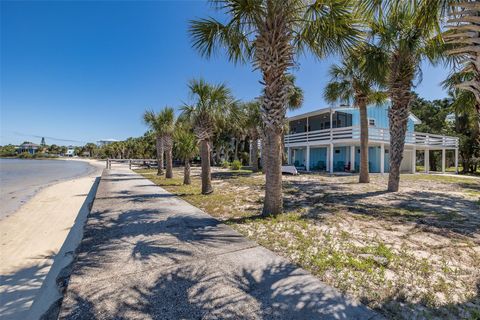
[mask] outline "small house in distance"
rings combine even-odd
[[[17,148],[17,152],[19,153],[23,153],[25,152],[29,153],[33,155],[39,151],[40,146],[31,142],[24,142]]]
[[[75,147],[73,146],[68,146],[67,151],[65,155],[69,157],[71,157],[75,156]]]

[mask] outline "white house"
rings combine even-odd
[[[285,135],[285,145],[287,152],[288,163],[302,170],[310,171],[345,172],[359,171],[360,155],[360,118],[358,109],[350,107],[340,107],[336,108],[326,108],[288,118],[290,132]],[[441,150],[442,156],[442,172],[445,172],[446,162],[446,152],[452,149],[454,153],[456,171],[458,171],[458,138],[454,137],[415,132],[413,127],[421,122],[414,114],[409,115],[403,160],[401,166],[401,171],[414,173],[416,169],[416,152],[421,151],[426,151],[424,156],[425,172],[429,171],[429,150]],[[368,106],[369,138],[369,171],[381,173],[389,172],[389,146],[390,142],[388,112],[389,107],[386,103],[383,107]]]

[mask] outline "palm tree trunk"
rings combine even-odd
[[[287,163],[287,156],[285,150],[285,133],[283,133],[281,139],[282,137],[281,143],[281,147],[282,161],[282,165],[286,165]]]
[[[387,190],[391,192],[395,192],[399,190],[400,174],[400,168],[403,157],[405,141],[408,119],[410,111],[410,104],[412,97],[411,91],[413,78],[415,73],[415,59],[411,56],[399,52],[395,52],[390,63],[389,92],[392,101],[392,105],[389,111],[390,141],[390,170]]]
[[[163,139],[159,136],[157,136],[156,139],[157,160],[158,165],[157,174],[158,176],[163,175],[163,155],[164,151],[163,146]]]
[[[358,99],[358,105],[360,112],[360,168],[359,183],[369,183],[369,178],[368,157],[368,128],[367,107],[365,99]]]
[[[200,148],[201,158],[201,170],[202,190],[202,194],[209,194],[213,192],[213,189],[211,183],[211,178],[210,155],[210,145],[208,140],[204,139],[205,140],[201,140]]]
[[[186,185],[190,185],[191,183],[190,173],[191,169],[190,166],[190,162],[189,160],[185,160],[184,171],[184,177],[183,184]]]
[[[165,150],[166,160],[166,178],[168,179],[173,178],[173,165],[172,146],[167,146],[169,147]]]
[[[252,171],[254,172],[258,172],[259,171],[258,160],[258,138],[254,137],[253,137],[251,141],[251,161],[250,166],[252,167]]]
[[[216,147],[216,156],[215,154],[216,161],[215,161],[217,166],[220,165],[221,165],[221,155],[220,157],[221,151],[221,144],[219,143],[217,143],[215,147]]]
[[[390,168],[388,186],[388,191],[395,192],[399,190],[400,174],[400,168],[403,157],[405,140],[409,111],[410,98],[406,99],[403,96],[402,100],[394,101],[389,111],[390,133]]]
[[[239,160],[238,155],[239,141],[236,137],[235,139],[235,143],[234,156],[234,160]]]
[[[281,145],[281,133],[268,129],[265,135],[265,141],[264,145],[265,149],[263,153],[264,158],[265,172],[266,176],[264,205],[262,215],[266,216],[271,215],[277,215],[282,213],[283,208],[282,185],[282,174],[281,169],[282,161],[281,154],[282,150]]]

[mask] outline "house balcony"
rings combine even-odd
[[[290,134],[285,135],[285,147],[295,147],[337,144],[355,145],[360,143],[360,126],[351,126],[345,127],[312,131]],[[420,149],[431,149],[435,150],[448,149],[457,149],[459,141],[457,137],[439,135],[416,132],[406,132],[405,144],[412,147]],[[374,127],[369,127],[369,144],[390,144],[390,136],[389,129]]]

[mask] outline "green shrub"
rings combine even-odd
[[[33,158],[37,158],[35,159],[42,158],[54,158],[59,156],[53,155],[46,153],[38,152],[40,153],[35,153],[33,156]]]
[[[234,170],[240,170],[242,166],[242,165],[241,161],[237,160],[234,160],[231,165],[231,169]]]
[[[244,164],[249,164],[249,160],[250,156],[248,152],[241,152],[240,155],[240,159],[243,165]]]
[[[222,166],[223,168],[228,169],[230,167],[230,163],[227,161],[223,161]]]
[[[29,159],[33,158],[33,155],[28,152],[23,152],[19,154],[18,157],[18,158],[23,159]]]

